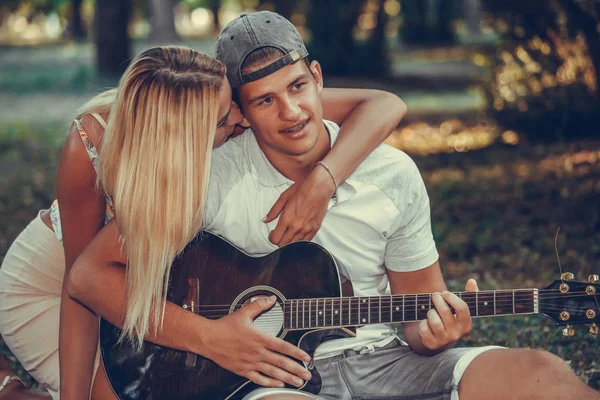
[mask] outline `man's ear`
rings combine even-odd
[[[309,69],[315,80],[317,84],[319,94],[322,92],[323,88],[323,77],[321,67],[318,61],[314,60],[310,63]]]

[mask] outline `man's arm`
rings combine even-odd
[[[147,335],[145,339],[160,345],[201,355],[214,361],[224,368],[245,377],[262,386],[284,387],[283,382],[300,387],[304,380],[310,379],[310,373],[289,357],[309,362],[310,358],[304,351],[282,340],[254,328],[252,321],[261,313],[272,307],[273,299],[259,299],[238,311],[217,320],[209,320],[167,301],[163,323],[156,333]],[[68,290],[70,295],[88,306],[104,318],[119,327],[123,326],[127,304],[126,299],[126,256],[122,251],[117,223],[113,220],[104,227],[76,261],[70,273]]]
[[[406,340],[414,351],[423,355],[433,355],[439,353],[448,345],[458,340],[471,331],[472,323],[469,309],[466,303],[453,293],[448,292],[441,272],[439,261],[426,268],[411,272],[395,272],[388,269],[387,274],[390,284],[392,294],[436,293],[431,298],[436,309],[431,309],[427,314],[427,319],[419,322],[412,322],[403,324],[404,334]],[[457,311],[454,316],[450,307]]]

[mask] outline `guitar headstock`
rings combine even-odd
[[[573,274],[567,272],[562,274],[560,280],[556,280],[551,284],[545,288],[539,290],[539,312],[545,315],[554,321],[558,326],[566,326],[563,330],[564,336],[573,336],[574,332],[572,325],[583,324],[591,324],[589,332],[595,335],[599,334],[598,323],[600,323],[600,279],[599,275],[590,275],[587,282],[578,282],[573,280]]]

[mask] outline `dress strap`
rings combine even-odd
[[[97,149],[94,144],[90,140],[88,135],[84,129],[81,123],[78,119],[74,119],[74,123],[79,133],[85,148],[91,161],[95,171],[97,172],[99,165],[99,153]]]
[[[92,113],[91,115],[99,122],[104,129],[106,129],[107,125],[106,121],[97,113]]]

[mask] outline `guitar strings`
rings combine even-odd
[[[284,306],[290,306],[294,303],[298,308],[301,303],[304,307],[308,306],[308,302],[312,302],[311,305],[316,303],[320,304],[325,301],[329,301],[333,300],[335,304],[339,304],[343,306],[345,301],[358,308],[359,299],[369,299],[369,297],[363,297],[345,298],[333,297],[331,298],[313,298],[286,300],[283,303]],[[390,307],[389,302],[398,301],[397,305],[392,303],[391,307],[395,307],[404,303],[405,307],[407,306],[424,305],[430,301],[431,296],[415,299],[413,295],[405,295],[406,297],[403,301],[398,297],[390,299],[390,296],[373,297],[389,303],[383,307]],[[582,297],[594,297],[599,295],[590,295],[585,292],[573,292],[565,294],[559,294],[557,290],[555,294],[549,293],[542,295],[538,295],[538,303],[541,303],[545,300],[560,299]],[[224,304],[220,305],[195,305],[192,310],[197,311],[205,309],[220,310],[224,311],[232,308],[237,309],[241,308],[241,305],[233,305]],[[496,293],[495,304],[513,303],[513,295],[508,293]],[[534,302],[533,294],[529,293],[515,293],[514,302],[519,302],[525,300]],[[488,301],[493,304],[494,298],[486,298],[487,294],[482,295],[480,294],[477,298],[479,304],[484,301]],[[377,308],[380,300],[376,300],[371,303],[375,303]],[[467,300],[473,300],[477,297],[473,296]],[[361,307],[366,303],[361,302]],[[475,292],[466,292],[470,294]]]
[[[309,312],[306,310],[303,312],[299,310],[294,313],[294,310],[284,309],[279,316],[267,313],[262,317],[262,321],[270,318],[280,320],[282,315],[292,318],[296,314],[300,319],[302,314],[306,317],[320,319],[323,314],[317,314],[320,310],[316,309]],[[573,313],[578,312],[584,313],[591,308],[587,307],[564,307],[557,305],[544,305],[542,311],[554,311],[559,312],[567,310]],[[516,308],[514,313],[501,309],[496,309],[496,314],[489,314],[485,312],[481,315],[475,311],[472,317],[483,316],[506,315],[517,315],[521,314],[534,313],[534,310],[520,310]],[[345,318],[348,313],[354,316],[359,315],[360,311],[357,307],[343,309],[339,314],[341,318]],[[225,312],[219,312],[215,311],[202,313],[200,315],[208,318],[213,317],[222,317],[229,314],[228,310]],[[429,310],[430,308],[424,309],[413,309],[405,310],[405,313],[410,315],[415,312],[418,314]],[[389,315],[393,310],[389,308],[381,307],[381,314]],[[379,314],[379,307],[371,309],[371,316]],[[332,315],[327,307],[327,310],[323,309],[321,311],[326,311],[326,317],[331,319]],[[369,312],[363,308],[364,315],[368,318]],[[395,315],[400,312],[398,310]]]

